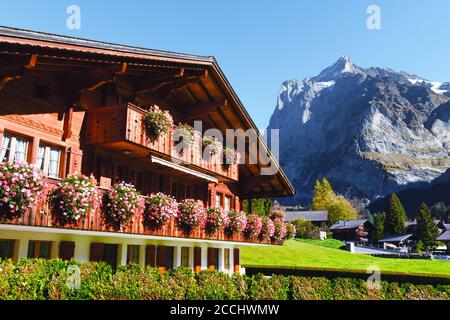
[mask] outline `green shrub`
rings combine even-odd
[[[112,267],[102,262],[77,263],[77,262],[71,260],[70,265],[78,266],[80,273],[80,288],[72,288],[68,286],[68,282],[73,275],[67,268],[61,270],[58,276],[54,278],[50,284],[49,293],[49,299],[64,300],[95,300],[108,299],[112,290]]]
[[[199,293],[198,287],[195,275],[195,273],[189,268],[180,267],[165,273],[161,280],[168,293],[167,299],[184,300],[190,300],[199,299],[198,295]]]
[[[239,299],[239,291],[233,278],[226,274],[221,272],[209,271],[202,271],[198,276],[198,284],[199,298],[205,300],[215,299],[216,300],[232,300]]]
[[[333,292],[331,284],[331,281],[326,278],[322,277],[298,277],[295,276],[291,277],[292,287],[292,298],[295,300],[329,300],[333,298]]]
[[[189,299],[264,300],[284,300],[288,299],[309,300],[343,300],[356,299],[421,300],[450,299],[450,285],[416,285],[409,283],[402,283],[381,281],[381,289],[369,289],[365,280],[346,277],[339,277],[330,280],[324,277],[312,277],[275,275],[268,277],[258,274],[251,277],[238,275],[230,276],[224,273],[212,271],[204,271],[197,275],[189,268],[180,268],[161,274],[157,268],[134,265],[120,266],[115,274],[109,265],[102,262],[79,263],[75,261],[25,259],[16,264],[9,260],[0,260],[0,300],[40,300],[44,299],[71,300],[147,300],[174,299],[185,300]],[[79,274],[80,286],[75,289],[71,284],[76,283],[71,281]],[[73,267],[78,267],[77,272],[73,273]]]
[[[288,277],[281,276],[277,275],[273,275],[272,277],[267,277],[261,274],[258,274],[252,277],[246,277],[248,286],[248,298],[251,300],[287,300],[289,297],[289,286],[290,282]]]

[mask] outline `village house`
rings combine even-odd
[[[171,195],[179,201],[190,198],[201,201],[205,207],[220,207],[226,210],[241,210],[243,200],[260,197],[282,197],[294,194],[293,187],[266,146],[255,125],[214,58],[194,55],[146,49],[17,29],[0,27],[0,131],[1,161],[25,161],[40,167],[51,190],[65,177],[77,172],[94,176],[98,191],[103,194],[122,181],[132,184],[143,195],[159,192]],[[223,231],[211,236],[198,228],[186,235],[178,230],[173,222],[159,230],[150,230],[143,225],[141,216],[133,216],[127,225],[115,228],[107,224],[99,207],[75,224],[60,224],[54,218],[52,209],[47,198],[18,218],[0,220],[0,254],[2,258],[74,258],[79,261],[105,261],[114,267],[131,262],[159,267],[164,270],[180,266],[190,267],[195,270],[212,269],[231,273],[240,271],[239,247],[274,244],[269,241],[245,237],[240,233],[228,238]],[[171,113],[176,124],[186,123],[193,126],[196,120],[202,121],[203,129],[217,128],[225,135],[226,129],[253,129],[257,132],[258,146],[267,153],[271,163],[264,162],[246,148],[242,163],[233,163],[225,167],[216,156],[204,160],[201,144],[192,145],[180,155],[174,148],[174,138],[170,132],[155,140],[150,140],[144,127],[144,118],[151,105]],[[273,174],[261,175],[261,170],[270,165],[277,167]],[[236,139],[245,142],[245,136],[239,134]],[[253,163],[248,159],[257,157]]]
[[[333,236],[333,238],[344,241],[350,241],[358,243],[367,243],[369,240],[369,233],[373,228],[370,222],[366,219],[361,219],[357,220],[339,220],[329,228]]]

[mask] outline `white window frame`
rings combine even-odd
[[[18,138],[26,141],[25,154],[25,162],[28,162],[29,153],[28,155],[30,139],[19,135],[15,135],[11,133],[7,132],[6,131],[3,135],[3,139],[5,139],[5,136],[9,136],[10,140],[9,145],[9,153],[7,159],[5,159],[4,162],[12,162],[15,160],[16,146],[16,141]],[[4,160],[2,159],[0,159],[0,162]]]
[[[61,166],[62,152],[62,148],[60,147],[51,145],[44,142],[41,142],[38,147],[38,151],[40,147],[44,147],[45,149],[43,159],[43,168],[42,170],[45,176],[48,176],[52,178],[60,178],[61,176]],[[56,176],[50,175],[49,176],[50,160],[50,154],[52,150],[57,150],[59,153],[59,157],[57,167],[57,171]],[[35,160],[38,161],[38,158]]]

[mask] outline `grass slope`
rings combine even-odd
[[[378,258],[362,254],[354,254],[338,249],[343,243],[335,240],[317,241],[319,240],[296,240],[287,240],[283,246],[249,247],[241,247],[242,265],[267,266],[300,267],[313,268],[342,269],[356,271],[366,271],[369,266],[378,266],[382,272],[398,272],[410,274],[421,274],[450,275],[450,262],[446,261],[406,259],[382,258]]]

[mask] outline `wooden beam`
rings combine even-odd
[[[64,119],[63,132],[63,136],[62,138],[64,141],[72,136],[72,128],[73,110],[74,110],[73,107],[69,107],[65,114]]]
[[[185,73],[185,68],[180,68],[182,69],[175,70],[175,72],[170,73],[160,72],[152,76],[147,76],[144,80],[140,79],[133,85],[135,92],[139,93],[144,92],[149,90],[153,91],[157,89],[163,85],[169,84],[177,78],[183,77]]]
[[[243,191],[253,189],[256,187],[258,187],[262,184],[267,184],[276,183],[276,179],[275,176],[256,176],[252,177],[246,178],[239,182],[239,186],[242,192]]]
[[[194,104],[187,106],[185,112],[184,110],[184,114],[187,119],[200,118],[212,112],[216,112],[221,108],[227,108],[229,107],[228,100],[226,99],[221,99],[223,100],[214,101],[203,103]]]
[[[87,79],[78,84],[78,91],[83,92],[91,92],[108,83],[115,81],[117,77],[126,74],[127,64],[125,63],[118,65],[114,65],[110,67],[104,68],[98,68],[92,71],[89,71],[86,75],[82,75],[82,78]]]
[[[8,66],[1,69],[0,70],[0,91],[9,83],[13,80],[21,78],[26,70],[30,70],[36,67],[37,59],[37,55],[35,54],[31,54],[30,58],[26,64],[24,65],[18,65]]]

